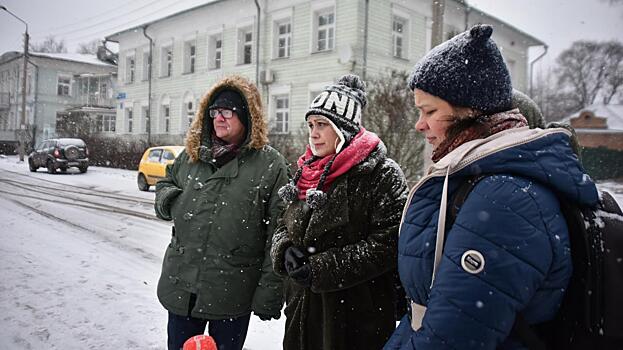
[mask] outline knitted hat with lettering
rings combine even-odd
[[[326,117],[332,124],[341,141],[339,146],[336,152],[339,152],[343,145],[348,143],[358,134],[361,128],[362,111],[367,104],[367,99],[365,89],[365,84],[358,75],[348,74],[339,78],[336,84],[328,86],[313,100],[308,111],[305,115],[305,120],[312,115],[318,115]]]
[[[414,67],[409,80],[411,90],[418,89],[440,98],[457,107],[469,107],[488,115],[512,109],[512,86],[509,71],[497,46],[491,38],[493,28],[489,25],[481,24],[474,26],[470,29],[437,46],[427,53]]]

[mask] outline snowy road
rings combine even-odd
[[[27,349],[166,349],[166,313],[157,300],[155,291],[163,253],[170,236],[170,224],[157,219],[153,213],[154,192],[139,192],[135,183],[136,172],[114,169],[91,167],[85,175],[74,172],[52,175],[42,172],[30,173],[24,163],[18,163],[15,157],[0,158],[0,301],[0,350]],[[264,322],[253,316],[245,349],[279,349],[283,333],[284,320]]]

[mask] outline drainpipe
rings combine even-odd
[[[152,117],[151,107],[152,91],[152,61],[153,39],[147,35],[146,30],[148,26],[143,26],[143,33],[145,37],[149,40],[148,75],[148,118],[149,124],[148,122],[149,127],[147,129],[147,140],[148,146],[151,146],[151,131],[152,125],[151,121]]]
[[[365,82],[366,79],[367,67],[367,60],[368,40],[368,36],[369,6],[369,0],[365,0],[364,11],[364,35],[363,42],[363,57],[362,78]]]
[[[469,28],[469,15],[471,11],[471,7],[470,6],[466,1],[465,6],[465,18],[464,29],[466,32]]]
[[[32,134],[33,146],[32,144],[33,149],[37,142],[36,141],[36,137],[37,125],[36,121],[37,113],[37,109],[39,78],[39,66],[29,60],[28,63],[34,66],[35,67],[35,71],[34,84],[35,82],[34,91],[34,98],[32,112],[33,110],[33,119],[32,128],[33,126]]]
[[[530,63],[530,73],[529,90],[529,94],[532,99],[533,97],[533,68],[535,63],[539,60],[546,54],[548,50],[548,46],[547,45],[543,45],[544,49],[544,52],[536,58]]]
[[[257,9],[257,26],[256,47],[256,80],[255,82],[257,86],[259,82],[259,56],[260,34],[260,25],[261,19],[260,21],[261,11],[260,6],[258,2],[258,0],[255,0],[255,4]]]

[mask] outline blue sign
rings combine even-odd
[[[126,93],[124,92],[119,92],[117,95],[117,99],[125,99],[126,97]]]

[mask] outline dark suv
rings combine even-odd
[[[77,167],[82,174],[87,171],[89,159],[88,158],[89,154],[87,146],[83,140],[75,138],[60,138],[58,139],[51,139],[45,140],[38,144],[34,151],[30,154],[28,159],[30,171],[35,173],[39,167],[45,167],[49,173],[54,174],[58,168],[64,173],[70,167]]]

